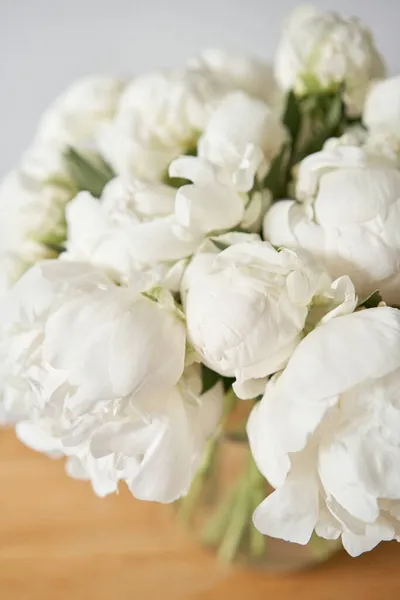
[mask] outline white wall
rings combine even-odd
[[[271,57],[278,38],[281,21],[287,12],[300,3],[293,0],[0,0],[0,174],[13,165],[32,137],[36,122],[41,112],[54,97],[76,77],[90,73],[133,73],[160,66],[179,64],[185,57],[210,46],[254,52],[266,57]],[[316,0],[313,4],[359,16],[371,27],[392,72],[400,71],[399,33],[400,17],[400,0]]]

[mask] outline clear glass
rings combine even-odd
[[[235,414],[235,427],[222,427],[218,436],[211,441],[205,455],[203,463],[187,497],[178,503],[177,512],[179,519],[190,529],[200,542],[215,552],[220,560],[227,562],[236,562],[253,567],[277,572],[296,571],[314,566],[327,560],[341,549],[341,541],[329,541],[314,536],[307,545],[303,546],[264,536],[255,529],[252,523],[252,515],[256,507],[272,490],[258,471],[251,457],[247,440],[244,434],[243,414],[238,418]]]

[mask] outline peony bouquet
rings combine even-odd
[[[306,545],[320,539],[340,541],[352,557],[371,549],[383,540],[400,539],[400,120],[400,77],[386,79],[383,61],[368,30],[359,21],[305,7],[297,9],[286,22],[273,67],[259,60],[212,50],[188,61],[184,69],[149,73],[127,81],[108,77],[93,77],[75,83],[44,113],[32,144],[17,167],[2,180],[0,191],[0,413],[3,424],[14,423],[19,439],[32,448],[54,457],[66,457],[66,471],[74,478],[89,480],[99,497],[116,491],[123,480],[136,498],[166,503],[179,500],[177,510],[189,520],[205,489],[216,490],[220,439],[239,440],[247,455],[243,471],[208,523],[205,537],[229,560],[242,550],[261,558],[268,544],[266,536]]]

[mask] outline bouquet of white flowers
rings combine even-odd
[[[229,560],[245,547],[253,556],[264,557],[266,536],[306,545],[316,537],[339,540],[352,557],[369,550],[383,540],[400,539],[400,111],[400,77],[384,80],[384,65],[369,31],[358,21],[308,7],[296,10],[285,26],[273,68],[260,60],[211,51],[190,60],[182,70],[156,72],[127,81],[98,76],[74,83],[43,116],[34,140],[18,167],[4,178],[0,188],[0,413],[3,424],[13,423],[22,442],[51,456],[65,456],[69,475],[90,481],[98,496],[115,492],[123,480],[137,499],[179,503],[179,508],[188,520],[208,483],[215,480],[219,443],[226,436],[243,442],[249,457],[243,472],[208,524],[206,537]],[[239,405],[248,407],[247,424],[229,425]]]

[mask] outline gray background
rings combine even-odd
[[[256,53],[265,57],[272,57],[277,41],[282,20],[291,9],[300,3],[293,0],[21,0],[0,0],[0,175],[13,166],[31,139],[40,113],[55,96],[76,77],[92,73],[129,74],[161,66],[179,65],[188,56],[210,46]],[[373,30],[379,47],[385,56],[391,73],[400,72],[400,0],[316,0],[314,5],[361,17]]]

